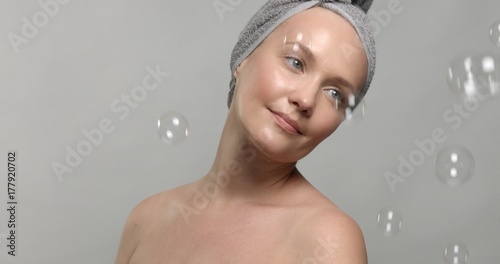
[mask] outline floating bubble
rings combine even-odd
[[[444,250],[444,258],[447,264],[466,264],[468,261],[468,257],[469,253],[467,248],[463,243],[459,242],[452,242],[448,244]]]
[[[379,212],[377,216],[377,225],[380,231],[386,236],[393,236],[399,233],[402,227],[402,218],[401,214],[397,210],[390,208],[384,208],[379,211]]]
[[[496,20],[498,21],[494,22],[490,29],[489,35],[491,40],[495,45],[500,47],[500,20]]]
[[[366,114],[366,101],[365,99],[361,100],[353,111],[351,107],[355,104],[353,104],[349,103],[350,107],[349,106],[346,110],[345,116],[345,120],[347,124],[356,124],[360,122],[365,118]]]
[[[448,84],[453,93],[463,101],[469,101],[478,99],[483,100],[497,95],[500,91],[500,57],[498,54],[490,53],[479,53],[457,56],[449,65],[447,77]]]
[[[444,183],[450,185],[458,185],[464,183],[470,179],[474,172],[475,163],[472,155],[467,149],[462,146],[455,145],[451,145],[444,148],[439,151],[436,157],[435,163],[435,167],[436,177]]]
[[[188,137],[189,125],[187,119],[180,113],[173,111],[164,114],[158,119],[157,124],[158,134],[162,140],[164,142],[168,144],[173,145],[181,142]]]

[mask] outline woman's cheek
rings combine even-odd
[[[259,94],[264,98],[268,98],[270,99],[278,97],[285,94],[288,89],[292,87],[292,83],[290,78],[285,75],[282,70],[278,69],[267,69],[263,68],[261,72],[257,78],[258,82],[257,83],[259,87]]]
[[[314,111],[316,111],[315,120],[315,127],[317,128],[317,132],[320,138],[324,139],[331,135],[340,125],[342,121],[339,114],[326,107],[319,107]]]

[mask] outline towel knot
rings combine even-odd
[[[346,4],[352,4],[352,1],[350,0],[319,0],[322,2],[331,3],[338,2]]]
[[[373,1],[374,0],[316,0],[323,3],[339,3],[348,4],[360,7],[364,12],[366,14],[368,11]],[[311,1],[313,0],[297,0],[300,2],[304,2]]]

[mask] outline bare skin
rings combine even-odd
[[[162,263],[222,264],[269,263],[321,263],[366,264],[367,260],[363,236],[356,222],[310,184],[296,168],[296,162],[308,154],[340,125],[345,109],[338,107],[339,94],[347,95],[351,85],[358,93],[365,81],[367,62],[358,37],[351,25],[342,18],[328,10],[316,7],[297,14],[278,27],[235,71],[236,89],[212,168],[206,175],[197,181],[147,198],[134,208],[126,222],[115,264]],[[283,48],[283,36],[292,28],[303,28],[310,31],[314,39],[310,49],[315,58],[302,58],[302,53]],[[346,45],[353,48],[347,57],[341,49],[331,48]]]

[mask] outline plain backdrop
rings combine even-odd
[[[118,0],[26,1],[0,0],[0,154],[0,208],[7,208],[7,152],[17,151],[16,198],[16,257],[7,254],[9,210],[0,209],[0,263],[32,264],[75,263],[113,263],[124,223],[129,212],[138,202],[151,195],[198,179],[210,169],[227,112],[226,99],[230,77],[229,58],[239,33],[250,17],[265,1],[261,0],[145,1]],[[356,220],[364,232],[370,263],[381,264],[446,263],[442,253],[449,242],[460,241],[468,248],[470,263],[500,263],[500,102],[498,98],[482,101],[454,130],[442,115],[461,103],[448,86],[446,77],[451,60],[465,53],[486,52],[498,55],[500,49],[489,39],[489,29],[500,17],[500,2],[495,0],[442,0],[438,1],[376,0],[369,15],[377,31],[378,63],[375,78],[365,101],[365,116],[342,126],[298,165],[310,181]],[[437,151],[452,144],[464,145],[474,157],[475,169],[471,179],[460,186],[449,186],[440,182],[433,171]],[[413,151],[419,151],[414,141],[429,139],[434,129],[442,129],[446,136],[410,175],[391,189],[385,177],[388,171],[396,173],[402,157],[407,159]],[[174,146],[163,143],[157,133],[157,118],[170,111],[181,113],[189,123],[189,136]],[[384,236],[376,223],[378,211],[390,207],[402,217],[402,229],[392,237]],[[144,79],[159,81],[156,89],[139,91]],[[86,154],[67,162],[68,155],[79,148]],[[149,76],[151,70],[160,70],[165,76],[157,80]],[[129,105],[122,100],[132,94],[141,100]],[[95,135],[93,144],[86,135]]]

